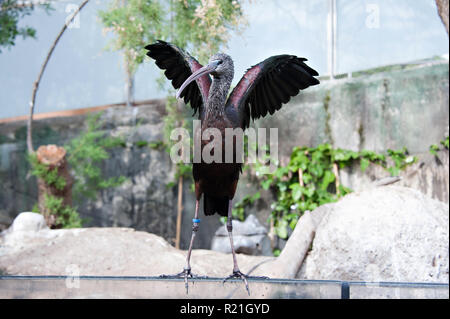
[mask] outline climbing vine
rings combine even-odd
[[[277,236],[285,240],[288,236],[288,228],[294,229],[299,218],[306,211],[311,211],[324,204],[334,202],[352,191],[340,183],[338,170],[358,163],[362,172],[366,171],[370,164],[379,165],[388,171],[392,176],[396,176],[409,165],[416,162],[417,158],[409,154],[406,148],[399,150],[388,150],[386,154],[380,154],[372,151],[364,150],[359,152],[341,149],[335,149],[329,144],[321,144],[316,147],[295,147],[291,154],[289,163],[285,166],[277,168],[273,174],[264,174],[265,167],[260,164],[254,165],[255,174],[261,183],[262,188],[274,192],[276,200],[271,206],[271,219]],[[233,206],[233,216],[244,220],[243,207],[247,207],[260,197],[259,192],[251,196],[247,196]]]

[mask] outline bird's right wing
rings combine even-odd
[[[227,102],[226,108],[231,108],[232,112],[237,115],[240,122],[240,126],[244,129],[249,127],[250,119],[254,120],[265,116],[269,113],[272,114],[279,109],[301,90],[320,83],[314,76],[318,76],[317,72],[305,64],[306,59],[297,57],[292,55],[277,55],[269,58],[247,70],[242,78],[232,92]]]
[[[165,70],[164,74],[171,81],[174,88],[178,89],[191,74],[203,67],[197,60],[181,49],[174,45],[160,40],[159,39],[156,43],[148,45],[144,48],[148,50],[147,55],[155,60],[156,65],[161,69]],[[209,75],[205,75],[190,84],[183,91],[181,96],[186,104],[189,103],[194,110],[194,115],[198,110],[200,118],[202,116],[205,104],[208,96],[211,83],[211,79]]]

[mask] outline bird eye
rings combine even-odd
[[[224,61],[220,60],[218,61],[218,65],[222,64],[223,62]]]

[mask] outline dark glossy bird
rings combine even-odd
[[[317,72],[305,64],[306,59],[291,55],[281,55],[273,56],[249,68],[228,97],[228,93],[234,76],[234,65],[231,57],[222,53],[215,54],[210,59],[208,65],[203,66],[193,57],[175,45],[162,41],[146,46],[148,56],[154,59],[157,66],[161,69],[165,70],[164,74],[171,81],[174,88],[178,89],[177,98],[183,98],[185,104],[189,104],[201,121],[201,131],[211,128],[217,128],[224,138],[226,128],[240,128],[244,130],[249,127],[250,119],[257,119],[273,113],[279,109],[301,90],[319,84]],[[193,175],[195,186],[196,204],[192,235],[185,266],[183,272],[177,275],[184,278],[186,287],[188,277],[192,277],[190,262],[191,251],[195,235],[199,228],[199,202],[203,194],[204,202],[204,214],[208,216],[217,213],[222,216],[227,216],[227,229],[229,236],[233,259],[233,270],[232,275],[225,279],[234,278],[242,278],[249,294],[247,276],[240,271],[237,263],[232,234],[232,203],[238,182],[242,164],[236,161],[227,164],[223,161],[206,163],[203,159],[199,163],[193,163]],[[211,140],[201,140],[202,150]]]

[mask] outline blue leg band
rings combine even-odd
[[[193,223],[199,223],[202,221],[199,219],[192,219]]]

